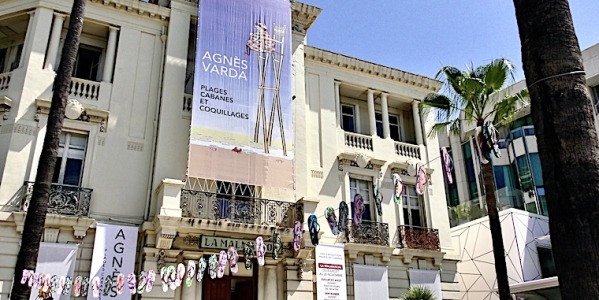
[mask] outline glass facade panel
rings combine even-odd
[[[529,156],[532,172],[533,177],[535,186],[544,186],[543,182],[542,169],[539,154],[537,153],[530,153]]]
[[[470,200],[478,197],[478,191],[476,181],[476,177],[472,153],[470,145],[470,142],[467,142],[462,145],[464,154],[467,173],[470,198]]]

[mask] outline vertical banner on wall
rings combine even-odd
[[[332,245],[318,244],[315,249],[316,255],[316,268],[317,290],[317,300],[338,300],[347,298],[346,275],[344,247],[343,245]]]
[[[293,189],[293,165],[294,149],[293,106],[291,86],[291,9],[289,0],[201,0],[200,4],[191,127],[188,176],[192,177],[214,179],[264,186]]]
[[[62,244],[41,242],[38,254],[38,259],[35,271],[40,274],[46,274],[55,275],[59,278],[62,276],[69,276],[73,278],[75,264],[77,256],[78,245],[74,244]],[[57,294],[54,290],[52,294],[53,299],[59,300],[66,300],[70,299],[70,295]],[[32,289],[31,291],[30,300],[38,299],[38,289]]]
[[[126,275],[134,271],[135,257],[136,253],[138,229],[137,227],[115,225],[98,223],[96,229],[90,276],[90,283],[88,293],[89,296],[93,295],[93,289],[96,288],[93,283],[93,278],[98,276],[100,291],[104,291],[103,290],[107,279],[110,275],[110,279],[115,278],[120,274]],[[108,296],[101,292],[100,293],[99,299],[132,299],[128,289],[128,285],[125,285],[124,291],[121,295],[117,295],[116,284],[113,284]]]

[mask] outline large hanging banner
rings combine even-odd
[[[62,244],[41,242],[38,254],[38,259],[35,271],[39,274],[48,274],[55,275],[59,278],[63,276],[66,277],[74,278],[74,269],[77,256],[78,245],[74,244]],[[52,289],[52,298],[58,300],[66,300],[70,299],[70,295],[64,295]],[[30,297],[30,300],[34,300],[38,299],[38,295],[39,289],[32,289]]]
[[[200,4],[191,127],[188,176],[287,189],[293,189],[293,133],[293,106],[291,86],[291,9],[289,0],[201,0]]]
[[[344,246],[342,245],[332,245],[318,244],[315,249],[316,257],[317,299],[320,300],[343,300],[347,298],[346,276]]]
[[[137,227],[115,225],[98,223],[96,229],[93,253],[91,265],[90,278],[88,293],[90,297],[94,294],[93,290],[94,288],[93,279],[98,276],[99,282],[99,287],[104,288],[108,279],[115,282],[119,274],[127,274],[134,272],[134,268],[137,243],[138,229]],[[131,299],[131,295],[127,284],[124,287],[124,292],[118,296],[117,291],[117,284],[112,284],[110,290],[105,296],[103,291],[99,293],[99,297],[94,299]]]

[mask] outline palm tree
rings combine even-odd
[[[82,29],[86,0],[74,0],[70,18],[70,22],[63,48],[61,59],[55,80],[52,101],[47,124],[47,130],[42,149],[33,190],[24,225],[21,246],[17,258],[15,270],[15,277],[11,292],[11,299],[28,300],[31,292],[27,284],[21,284],[19,279],[24,269],[32,270],[36,269],[38,253],[42,234],[44,230],[52,179],[56,163],[59,146],[59,137],[62,129],[71,76],[79,44],[79,39]]]
[[[488,64],[475,68],[471,67],[465,71],[449,66],[443,67],[436,76],[440,79],[444,78],[448,94],[429,94],[421,101],[421,106],[435,109],[437,122],[431,129],[429,135],[448,130],[455,134],[460,134],[462,124],[475,124],[477,128],[476,138],[479,142],[481,153],[489,160],[493,145],[487,142],[491,141],[483,136],[482,129],[486,127],[493,131],[493,127],[488,125],[500,126],[506,124],[512,120],[514,113],[519,106],[526,105],[525,98],[528,92],[522,91],[513,95],[498,99],[491,96],[503,87],[509,77],[513,77],[513,67],[510,61],[503,59],[496,59]],[[483,182],[490,227],[500,299],[511,299],[509,288],[501,227],[498,214],[496,191],[492,165],[482,157],[482,168]]]
[[[407,294],[404,294],[400,300],[436,300],[431,290],[428,288],[424,286],[411,286],[406,293]]]
[[[555,263],[558,272],[561,293],[563,299],[596,299],[599,294],[599,285],[597,278],[599,271],[599,201],[599,141],[595,123],[595,114],[586,83],[580,50],[567,0],[514,0],[522,49],[523,67],[531,97],[531,108],[545,185],[545,192],[550,218],[549,222]]]

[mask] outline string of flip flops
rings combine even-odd
[[[308,220],[308,226],[312,243],[315,247],[318,243],[318,234],[320,231],[320,227],[318,223],[318,219],[326,219],[332,233],[336,236],[341,232],[345,232],[349,216],[349,209],[346,201],[341,201],[338,209],[331,207],[326,208],[324,214],[319,216],[311,215]],[[443,161],[443,170],[447,175],[448,183],[452,185],[453,181],[452,173],[453,169],[453,161],[446,147],[442,147],[440,156],[436,157],[425,164],[417,164],[417,175],[416,192],[420,195],[424,194],[426,185],[428,184],[428,179],[424,167],[436,160],[441,158]],[[353,210],[353,217],[352,222],[356,225],[361,225],[362,219],[365,209],[363,196],[357,193],[352,200]],[[392,177],[394,185],[393,192],[393,197],[396,204],[401,206],[402,200],[402,195],[405,191],[405,187],[399,174],[393,172]],[[373,194],[378,215],[381,216],[383,212],[382,207],[383,196],[379,189],[380,185],[380,179],[374,179],[374,185]],[[336,212],[340,213],[337,220]]]
[[[93,298],[98,298],[101,294],[108,297],[112,292],[121,295],[124,291],[125,283],[127,283],[130,294],[139,294],[152,291],[157,275],[155,270],[141,271],[138,277],[133,273],[104,277],[104,283],[101,287],[101,278],[96,276],[91,279],[86,276],[77,276],[74,280],[69,276],[62,276],[40,273],[30,270],[24,270],[21,279],[21,284],[26,284],[31,288],[46,291],[47,296],[53,293],[60,295],[69,295],[73,289],[73,297],[87,297],[90,284]],[[226,250],[221,250],[219,255],[213,254],[206,260],[203,256],[198,260],[197,265],[195,261],[189,260],[186,267],[183,263],[162,267],[159,274],[163,292],[167,292],[169,289],[174,290],[184,283],[189,288],[195,280],[201,282],[207,269],[210,279],[223,278],[228,263],[230,273],[237,273],[239,256],[235,247],[230,247]],[[262,236],[258,236],[254,242],[243,243],[243,252],[245,259],[244,265],[246,269],[251,270],[253,265],[252,259],[256,258],[258,265],[264,267],[265,261],[266,247]],[[274,248],[272,254],[273,259],[279,259],[282,252],[282,242],[279,231],[275,230],[272,237]],[[294,234],[294,250],[298,251],[301,245],[302,231],[301,224],[297,221]]]

